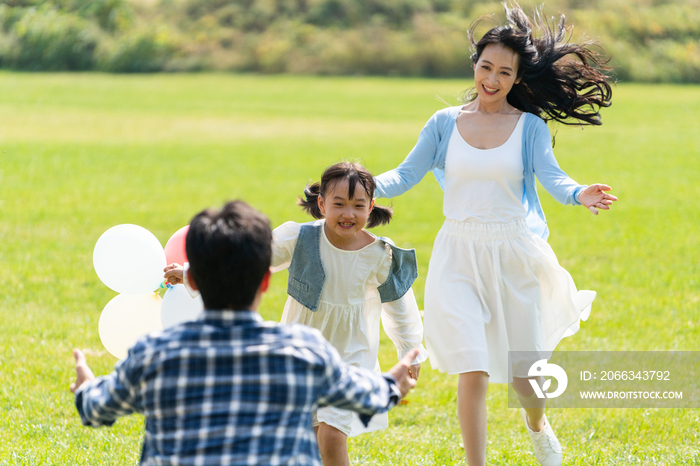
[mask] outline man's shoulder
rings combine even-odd
[[[260,357],[276,359],[281,358],[289,361],[293,360],[295,365],[299,370],[302,366],[315,371],[320,370],[324,372],[330,366],[335,365],[334,349],[323,336],[320,331],[301,324],[280,324],[276,322],[263,321],[255,325],[257,330],[248,335],[250,339],[245,337],[237,343],[247,349],[243,352],[246,357],[255,358]]]
[[[286,353],[285,348],[296,353],[300,351],[308,355],[316,355],[313,359],[319,357],[325,360],[328,356],[330,345],[325,339],[319,330],[300,324],[282,324],[261,319],[228,332],[230,347],[253,346],[259,346],[263,352]],[[147,364],[155,358],[159,360],[176,354],[181,356],[183,348],[200,348],[203,341],[210,341],[212,336],[200,321],[184,323],[158,332],[151,333],[139,339],[129,351],[129,357],[132,361]]]
[[[146,363],[152,358],[157,355],[163,355],[165,350],[175,348],[180,346],[179,341],[191,340],[198,333],[192,329],[195,322],[186,322],[164,329],[151,332],[137,339],[136,341],[128,351],[128,358],[133,362]]]

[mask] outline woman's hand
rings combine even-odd
[[[164,268],[164,277],[170,284],[174,285],[183,283],[183,271],[184,269],[182,265],[175,263],[168,265]]]
[[[602,184],[593,184],[584,189],[579,195],[579,202],[590,210],[594,215],[598,215],[598,209],[609,210],[613,202],[619,200],[614,195],[608,194],[604,191],[610,191],[612,187]]]

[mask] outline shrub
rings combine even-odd
[[[73,15],[62,13],[50,7],[37,8],[27,8],[22,17],[13,23],[0,54],[0,62],[2,66],[22,70],[39,71],[87,70],[93,67],[95,60],[95,51],[98,44],[98,33],[88,21]]]
[[[502,8],[492,1],[482,0],[0,0],[0,67],[28,70],[73,70],[96,69],[117,72],[224,70],[276,73],[361,74],[444,77],[464,77],[472,74],[466,30],[472,21],[486,14],[493,17],[478,26],[477,36],[505,20]],[[618,79],[648,82],[700,82],[700,0],[547,0],[542,16],[556,20],[562,12],[573,29],[573,41],[596,40],[606,48]],[[542,0],[518,0],[527,12],[540,7]]]
[[[169,39],[167,32],[156,33],[151,31],[139,31],[121,37],[113,44],[104,51],[100,62],[100,68],[106,71],[127,73],[142,72],[152,72],[164,70],[168,61],[174,58],[176,47]]]
[[[108,31],[117,31],[126,30],[132,24],[134,13],[131,5],[124,0],[70,0],[77,13],[86,18],[94,18],[102,28]]]
[[[25,12],[25,8],[13,8],[9,6],[4,4],[0,4],[0,33],[10,33],[13,28],[15,23],[21,19]]]

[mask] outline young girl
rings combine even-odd
[[[326,169],[320,182],[305,188],[305,200],[299,200],[299,204],[318,221],[301,224],[288,221],[273,231],[272,272],[289,269],[287,291],[289,295],[281,320],[283,324],[300,323],[318,329],[337,350],[346,363],[378,372],[379,327],[380,319],[386,333],[396,346],[399,359],[415,347],[421,352],[411,367],[412,378],[418,379],[421,364],[428,356],[422,345],[423,325],[411,286],[417,275],[415,251],[396,248],[388,238],[379,238],[364,229],[388,223],[392,215],[390,208],[374,205],[373,197],[375,188],[373,176],[363,166],[343,161]],[[318,408],[313,419],[323,466],[349,465],[346,438],[388,427],[388,414],[375,415],[366,428],[360,421],[356,413],[332,407]],[[182,281],[183,267],[173,263],[166,268],[165,277],[174,284]]]
[[[562,449],[544,414],[544,403],[537,398],[528,378],[530,363],[525,352],[539,352],[546,359],[562,337],[577,331],[580,320],[587,318],[595,293],[577,290],[569,273],[563,269],[546,241],[548,230],[536,191],[535,174],[546,190],[564,204],[583,205],[596,215],[599,209],[607,210],[617,198],[605,192],[612,188],[603,184],[579,185],[560,169],[552,153],[551,135],[543,119],[575,124],[600,124],[599,108],[610,106],[611,86],[599,59],[588,47],[568,41],[562,18],[558,31],[540,21],[540,37],[533,36],[533,26],[518,5],[506,9],[509,25],[489,30],[474,47],[474,87],[467,96],[465,105],[440,110],[426,123],[413,150],[398,168],[377,177],[377,197],[396,197],[411,188],[431,169],[444,190],[443,212],[446,219],[434,242],[425,289],[425,319],[426,341],[433,367],[458,377],[457,409],[468,465],[484,466],[486,453],[486,391],[489,382],[512,383],[521,400],[523,421],[532,439],[539,463],[548,466],[561,465]]]
[[[375,188],[373,177],[363,166],[343,161],[326,169],[320,182],[305,188],[305,200],[299,200],[299,204],[318,221],[302,224],[287,222],[273,231],[273,273],[289,267],[288,296],[281,323],[301,323],[318,329],[337,349],[344,362],[378,372],[379,323],[381,319],[385,331],[396,346],[399,359],[412,348],[421,348],[412,370],[414,378],[418,377],[420,365],[428,356],[422,346],[423,326],[411,286],[417,275],[415,253],[395,247],[388,238],[379,238],[364,229],[387,223],[391,217],[391,211],[385,207],[374,205],[373,197]],[[347,450],[347,437],[388,427],[387,414],[374,417],[365,429],[355,413],[331,407],[317,409],[314,425],[324,466],[349,465]]]

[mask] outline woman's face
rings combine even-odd
[[[513,50],[500,44],[489,44],[483,50],[475,66],[475,86],[479,99],[483,102],[488,102],[495,103],[505,99],[514,84],[518,83],[521,79],[517,78],[518,56]]]

